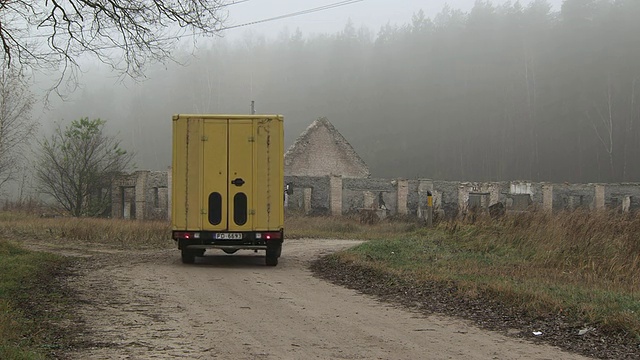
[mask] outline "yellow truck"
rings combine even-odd
[[[207,249],[220,249],[229,254],[243,249],[266,252],[266,266],[276,266],[282,250],[284,215],[284,140],[283,117],[279,115],[221,115],[179,114],[173,116],[172,202],[172,236],[180,250],[183,263],[194,263],[196,258],[203,255]]]

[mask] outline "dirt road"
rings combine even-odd
[[[476,328],[461,320],[437,316],[425,316],[383,304],[371,298],[313,277],[307,269],[308,263],[317,256],[357,244],[353,241],[329,240],[290,240],[285,243],[280,264],[275,268],[263,266],[263,257],[250,252],[227,255],[221,252],[209,252],[207,257],[198,259],[196,265],[182,265],[178,250],[166,250],[128,254],[120,253],[96,254],[88,261],[91,265],[70,281],[71,285],[80,290],[81,303],[77,309],[90,331],[81,335],[90,346],[68,355],[74,359],[432,359],[585,359],[544,345],[537,345]]]

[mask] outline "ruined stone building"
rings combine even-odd
[[[319,118],[312,123],[297,139],[285,154],[285,176],[326,176],[331,175],[349,178],[366,178],[370,176],[369,168],[347,141],[326,118]]]
[[[130,174],[124,175],[117,179],[112,185],[112,205],[111,214],[112,218],[147,220],[164,220],[169,218],[169,210],[171,206],[170,197],[170,171],[137,171]]]

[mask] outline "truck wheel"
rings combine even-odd
[[[195,258],[196,254],[185,249],[182,249],[181,255],[182,263],[187,264],[192,264],[195,262]]]
[[[279,258],[281,254],[282,244],[280,243],[278,244],[270,244],[267,246],[266,255],[266,265],[269,266],[276,266],[278,263],[278,258]]]
[[[279,244],[277,247],[277,252],[276,256],[279,258],[281,255],[282,248],[282,244]]]
[[[233,254],[237,252],[239,250],[237,249],[223,249],[223,251],[227,254]]]
[[[277,266],[278,262],[278,258],[272,255],[267,255],[266,258],[265,262],[267,266]]]

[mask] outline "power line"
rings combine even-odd
[[[220,31],[247,26],[278,20],[293,17],[304,15],[312,13],[326,10],[344,6],[354,4],[366,0],[346,0],[318,7],[300,11],[281,15],[270,18],[259,20],[254,21],[237,25],[230,26],[221,28]]]
[[[273,17],[249,22],[220,28],[215,32],[220,32],[231,29],[248,26],[279,20],[287,18],[310,14],[316,12],[332,9],[365,1],[366,0],[345,0],[317,7],[286,14],[280,15]],[[202,35],[208,33],[203,31],[204,32],[198,32],[191,34],[186,34],[157,39],[159,41],[184,38],[184,37],[196,35]],[[221,8],[239,4],[251,1],[252,0],[239,0],[234,2],[222,5],[219,7]],[[51,36],[43,34],[41,35],[35,35],[24,37],[25,38],[47,38]],[[113,46],[113,48],[117,48],[117,46]]]
[[[222,32],[227,30],[259,24],[283,19],[305,15],[313,13],[332,9],[365,1],[366,0],[345,0],[317,7],[281,15],[273,17],[225,27],[222,27],[214,32]],[[189,34],[185,34],[161,38],[150,41],[151,42],[159,42],[169,40],[176,40],[191,36],[194,36],[207,34],[207,32],[203,31]],[[105,46],[93,48],[92,50],[103,50],[114,49],[123,47],[123,45],[108,45],[110,46]],[[239,0],[231,3],[222,6],[229,6],[251,1],[249,0]],[[48,37],[51,35],[37,35],[29,38],[40,37]],[[44,55],[54,55],[59,53],[50,53],[48,54],[41,54]]]
[[[251,0],[237,0],[239,1],[235,1],[231,3],[222,5],[222,7],[226,7],[238,4],[243,3],[250,1]]]

